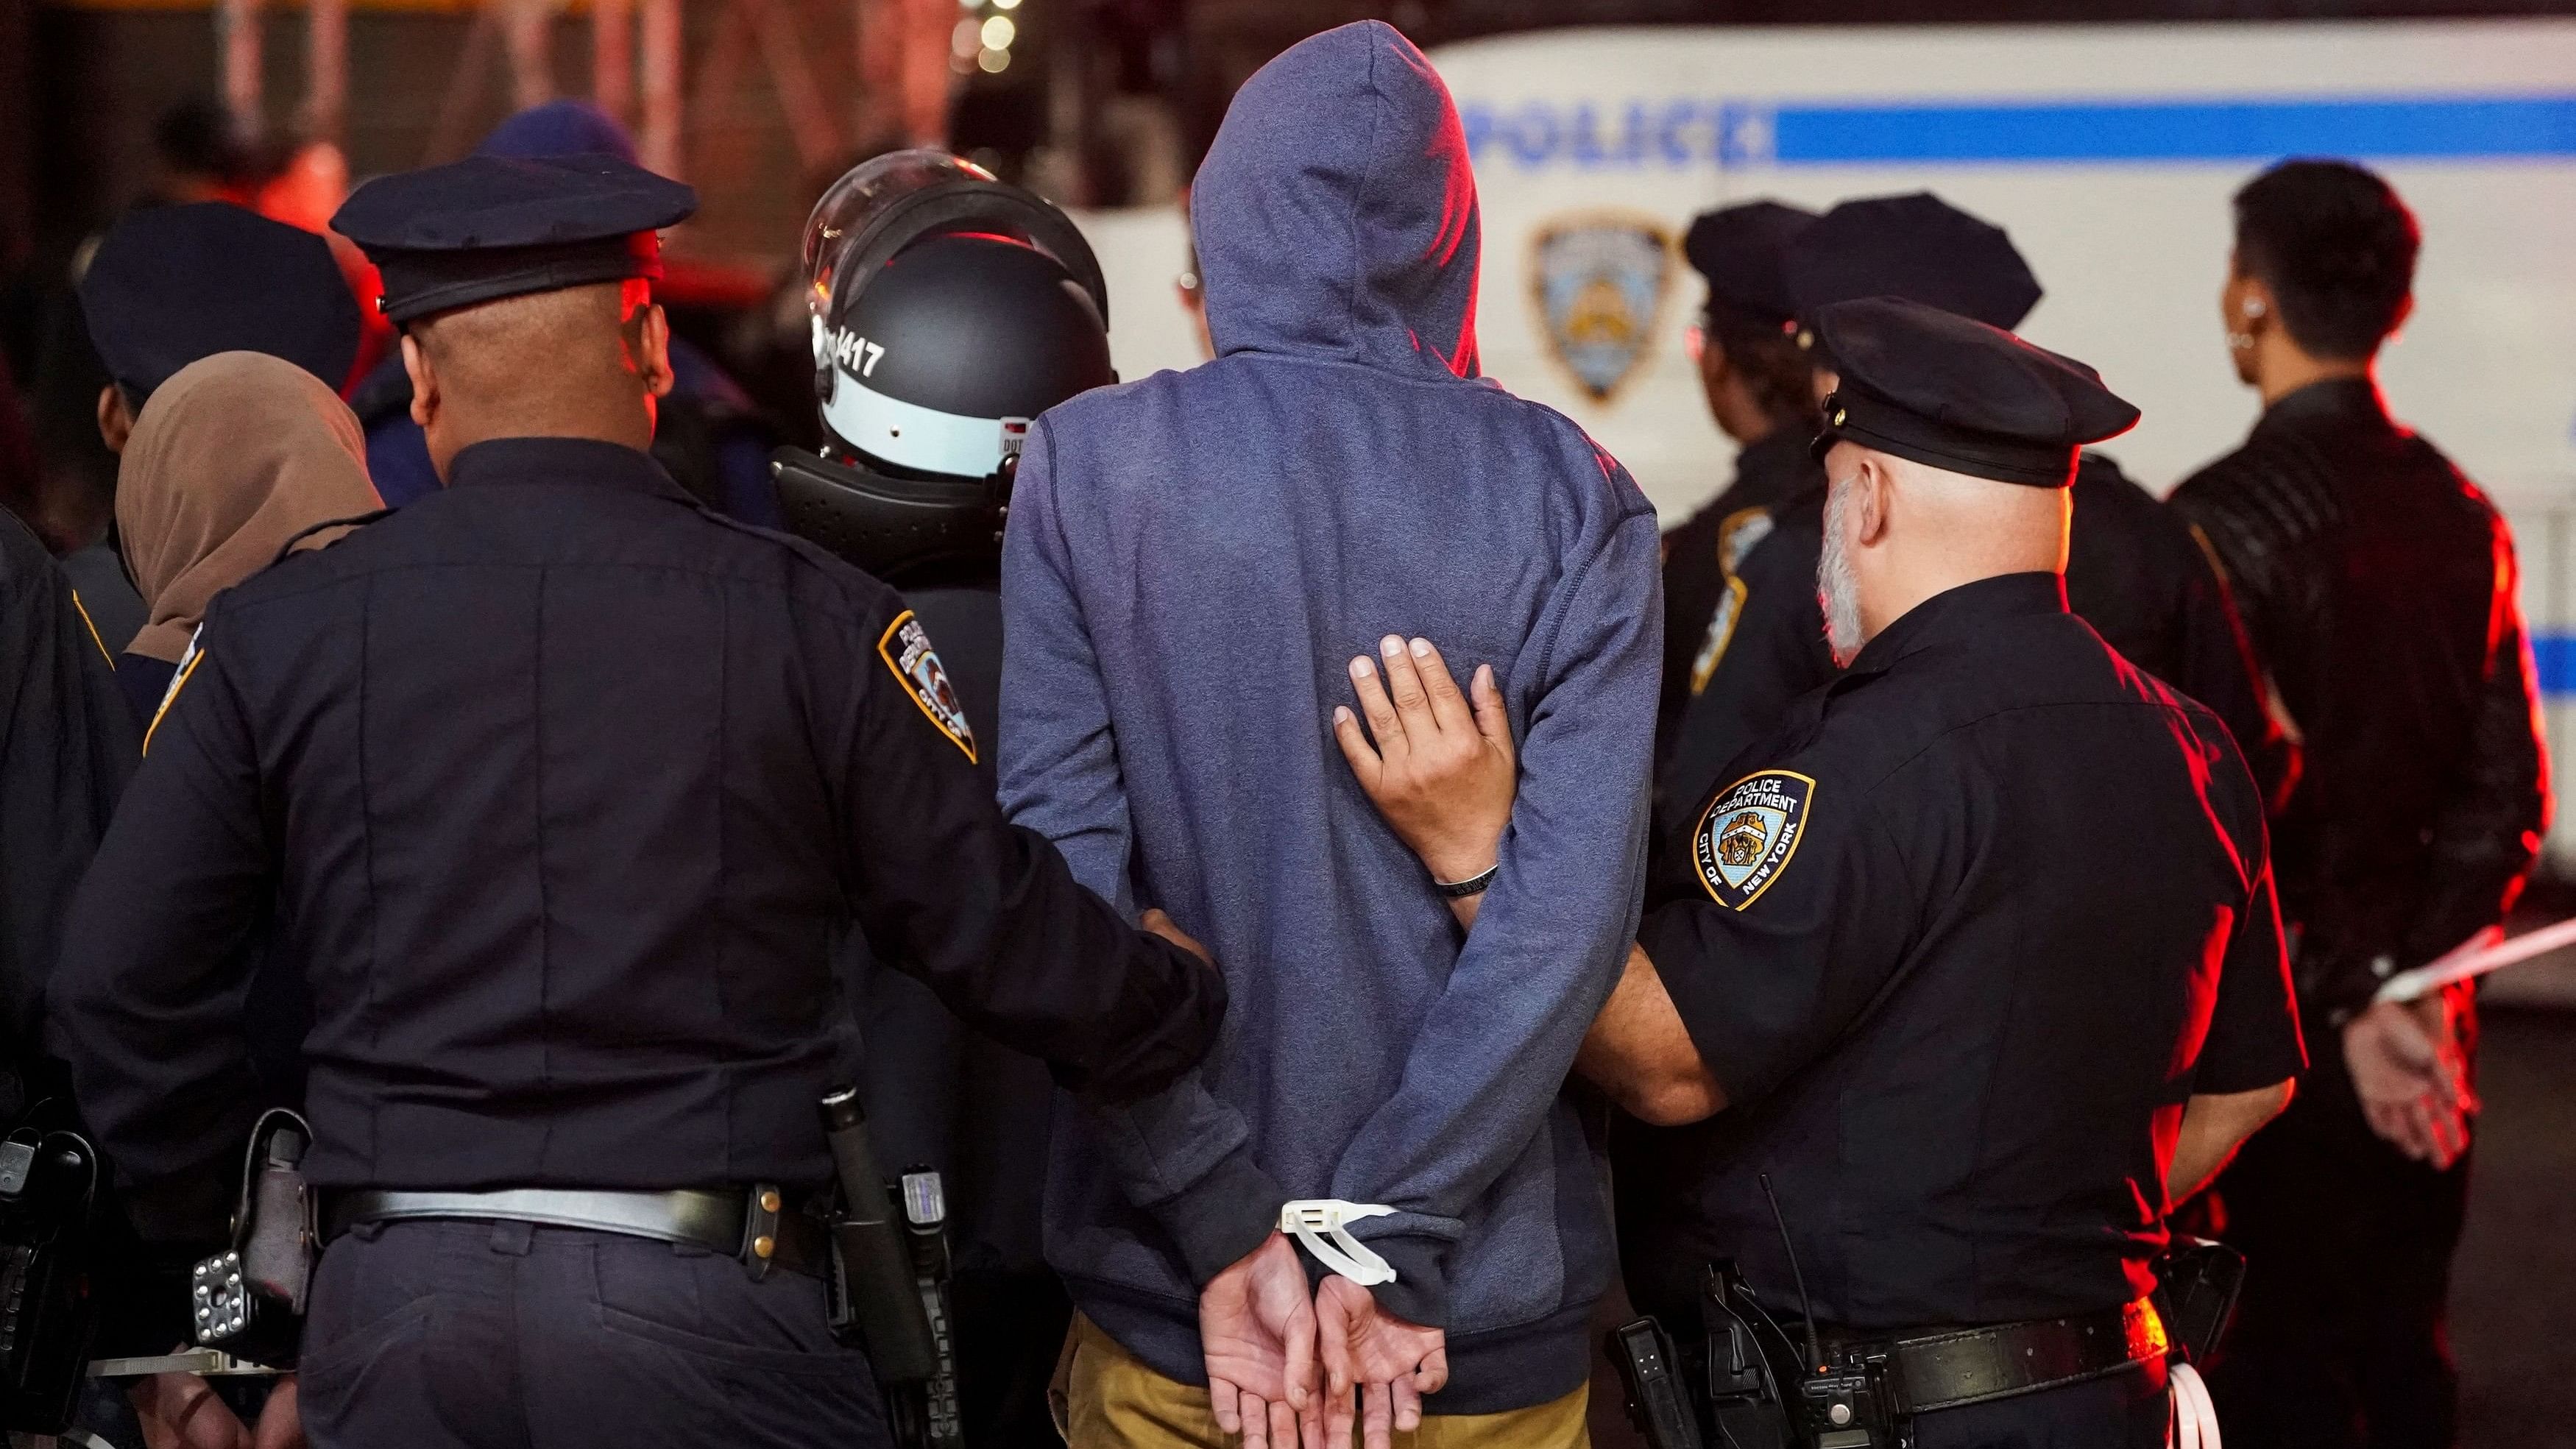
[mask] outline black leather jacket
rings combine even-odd
[[[2318,382],[2276,401],[2242,447],[2183,483],[2171,500],[2202,532],[2224,566],[2258,657],[2303,747],[2300,773],[2274,811],[2273,857],[2303,1005],[2332,1023],[2362,1007],[2385,975],[2426,961],[2501,919],[2536,857],[2550,810],[2533,666],[2517,596],[2517,571],[2510,531],[2485,496],[2430,444],[2392,421],[2369,380]]]

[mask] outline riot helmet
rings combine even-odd
[[[852,170],[827,192],[806,226],[802,256],[814,351],[817,402],[828,440],[822,457],[782,450],[773,468],[789,527],[899,587],[993,572],[1020,446],[1034,416],[1082,391],[1114,382],[1106,336],[1106,293],[1097,262],[1070,219],[1044,201],[944,152],[906,150]]]

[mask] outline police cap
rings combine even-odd
[[[1811,324],[1824,306],[1861,297],[1896,296],[1937,307],[2007,331],[2018,326],[2042,296],[2041,286],[2004,231],[1925,192],[1851,200],[1839,204],[1798,235],[1786,262],[1787,281],[1798,317]]]
[[[2136,408],[2108,390],[2091,367],[2025,342],[2009,332],[1921,303],[1892,296],[1833,303],[1815,314],[1814,327],[1839,365],[1839,387],[1823,402],[1823,429],[1812,448],[1820,460],[1836,441],[1847,441],[1943,470],[2018,484],[2059,488],[2070,482],[2080,447],[2126,432],[2141,416]]]
[[[78,287],[91,338],[111,378],[139,403],[169,377],[195,361],[225,351],[255,351],[303,366],[336,391],[348,382],[360,342],[362,315],[324,239],[226,202],[204,202],[135,210],[116,223],[101,241]]]
[[[1700,214],[1692,221],[1683,241],[1684,256],[1709,284],[1711,311],[1727,310],[1761,323],[1785,323],[1797,312],[1784,271],[1789,245],[1818,218],[1814,212],[1768,199],[1734,205]]]
[[[332,226],[361,247],[383,276],[382,311],[394,323],[498,298],[661,274],[658,230],[688,218],[697,206],[693,189],[610,155],[584,154],[548,157],[473,156],[454,163],[381,177],[358,189],[333,218]]]

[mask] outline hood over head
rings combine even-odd
[[[1419,50],[1384,22],[1364,20],[1310,37],[1272,60],[1240,87],[1193,185],[1190,208],[1209,328],[1218,353],[1267,352],[1352,361],[1399,371],[1440,370],[1463,377],[1476,376],[1474,317],[1480,249],[1478,210],[1463,130],[1447,89]]]

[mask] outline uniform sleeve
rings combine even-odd
[[[2548,772],[2537,706],[2536,668],[2518,602],[2518,567],[2509,533],[2500,520],[2493,524],[2495,580],[2488,648],[2468,740],[2454,788],[2442,792],[2443,807],[2433,821],[2429,843],[2426,903],[2405,940],[2400,968],[2421,964],[2503,919],[2536,859],[2550,815]]]
[[[2293,1078],[2305,1069],[2306,1058],[2271,870],[2258,853],[2260,863],[2244,908],[2235,922],[2223,961],[2214,1008],[2193,1072],[2193,1093],[2213,1095],[2256,1090]]]
[[[1827,1049],[1894,980],[1914,931],[1913,912],[1903,904],[1923,898],[1874,803],[1831,776],[1793,759],[1782,767],[1753,772],[1710,797],[1690,838],[1698,895],[1675,898],[1647,916],[1638,941],[1653,964],[1705,1065],[1735,1107],[1758,1101]]]
[[[1034,430],[1015,481],[1013,514],[1005,535],[1002,800],[1014,819],[1057,843],[1078,879],[1133,918],[1132,831],[1105,686],[1075,591],[1060,526],[1050,437],[1043,422]],[[1274,1230],[1287,1194],[1253,1158],[1249,1125],[1192,1070],[1149,1099],[1092,1110],[1103,1150],[1124,1196],[1163,1224],[1199,1284],[1255,1249]]]
[[[1837,677],[1817,596],[1818,536],[1800,520],[1775,529],[1746,555],[1737,576],[1744,588],[1736,617],[1703,688],[1687,703],[1658,785],[1658,834],[1671,834],[1688,823],[1681,818],[1717,786],[1743,754],[1769,737],[1795,700]]]
[[[274,840],[265,818],[253,737],[230,669],[219,615],[205,626],[197,649],[146,742],[146,754],[74,903],[63,956],[47,999],[54,1042],[70,1064],[82,1114],[125,1179],[145,1188],[208,1176],[235,1163],[259,1100],[242,1023],[244,1002],[258,953],[245,949],[274,888]]]
[[[1061,1084],[1084,1096],[1120,1101],[1158,1090],[1204,1055],[1222,1016],[1225,990],[1217,974],[1173,945],[1130,929],[1110,906],[1078,884],[1062,856],[1039,834],[1008,824],[972,762],[973,740],[925,632],[906,610],[879,619],[854,670],[855,720],[843,769],[854,915],[877,959],[922,981],[965,1023],[1001,1043],[1049,1062]]]
[[[1643,882],[1648,773],[1660,659],[1657,541],[1652,515],[1640,510],[1613,528],[1592,557],[1570,570],[1540,655],[1541,685],[1520,745],[1520,784],[1493,883],[1442,991],[1422,1014],[1395,1093],[1362,1124],[1333,1172],[1333,1196],[1396,1208],[1394,1216],[1363,1220],[1351,1230],[1395,1266],[1399,1278],[1374,1290],[1387,1309],[1414,1323],[1447,1325],[1449,1264],[1468,1210],[1535,1139],[1568,1074],[1577,1048],[1614,984],[1636,926]],[[1613,464],[1615,487],[1634,492]]]

